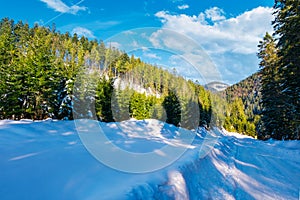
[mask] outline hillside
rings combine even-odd
[[[261,94],[260,95],[261,88],[260,75],[258,72],[237,83],[225,89],[224,94],[228,100],[229,101],[231,101],[237,98],[238,98],[242,99],[246,112],[250,117],[254,117],[254,115],[258,114],[260,109],[259,100],[260,102]]]
[[[103,123],[90,120],[84,120],[85,129],[80,129],[80,121],[58,121],[50,120],[34,122],[30,120],[13,121],[3,120],[0,123],[0,192],[2,200],[17,199],[158,199],[286,199],[295,200],[299,198],[299,192],[300,178],[299,173],[300,147],[298,141],[259,141],[245,136],[216,129],[207,132],[205,129],[199,129],[197,134],[164,123],[156,120],[131,120],[118,123]],[[110,151],[109,160],[115,160],[116,163],[105,163],[105,158],[100,158],[92,154],[91,144],[101,144],[101,141],[94,140],[87,144],[83,137],[93,133],[99,124],[110,141],[105,142],[106,146],[97,146],[102,152],[106,150]],[[118,149],[122,149],[131,155],[154,155],[162,162],[155,162],[151,159],[132,162],[125,157],[114,157]],[[187,143],[186,137],[192,133],[193,139]],[[173,157],[180,152],[186,150],[183,156]],[[127,171],[135,172],[149,171],[147,173],[128,173]],[[171,145],[172,151],[167,151],[167,146]],[[163,163],[170,159],[176,162]],[[116,164],[120,164],[117,169]]]
[[[227,105],[225,116],[224,128],[229,131],[234,131],[248,135],[250,135],[253,137],[257,137],[257,130],[260,117],[260,113],[261,107],[260,103],[261,97],[261,84],[259,71],[245,79],[227,88],[223,91],[218,93],[222,98],[226,98],[228,104]]]
[[[0,119],[9,119],[18,120],[23,119],[42,120],[47,118],[58,119],[76,119],[87,118],[107,122],[129,120],[130,118],[143,119],[155,118],[172,124],[190,129],[196,128],[201,125],[210,123],[211,107],[209,93],[201,86],[182,77],[174,71],[170,71],[142,61],[141,59],[110,46],[106,46],[102,40],[90,40],[84,36],[80,37],[76,34],[67,33],[63,34],[47,27],[37,25],[32,27],[21,21],[17,23],[10,19],[4,18],[0,22]]]

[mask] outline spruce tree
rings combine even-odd
[[[278,38],[278,42],[277,46],[279,50],[278,55],[278,63],[280,79],[280,93],[282,101],[282,106],[283,110],[282,115],[282,120],[277,122],[282,124],[281,135],[282,139],[300,139],[300,67],[300,0],[276,0],[274,8],[276,8],[274,26],[275,32]]]
[[[99,82],[97,86],[96,93],[96,99],[95,106],[97,114],[98,119],[99,119],[104,122],[112,122],[114,121],[113,117],[112,108],[111,110],[112,104],[111,106],[112,100],[112,96],[114,88],[113,86],[114,82],[113,79],[108,79],[108,80],[104,77],[102,77]]]
[[[261,112],[261,119],[259,125],[259,130],[258,137],[261,139],[266,139],[270,137],[280,139],[281,123],[277,123],[281,120],[282,105],[280,93],[279,83],[280,79],[278,72],[278,68],[277,63],[278,59],[277,54],[278,52],[275,41],[270,34],[266,33],[265,37],[263,39],[258,46],[259,50],[258,56],[261,60],[260,65],[261,81],[262,85],[261,92],[262,98],[260,102],[263,108]]]
[[[245,115],[243,102],[242,101],[240,98],[238,98],[234,100],[233,101],[229,106],[229,110],[225,118],[224,127],[227,130],[231,131],[235,131],[242,134],[247,134],[249,135],[247,128],[247,116]]]
[[[14,93],[14,89],[17,85],[13,82],[15,78],[14,73],[16,70],[16,65],[13,61],[15,57],[15,37],[13,33],[14,25],[14,21],[6,18],[1,20],[0,25],[0,118],[3,119],[8,118],[12,118],[15,109],[17,109],[17,103],[13,100],[17,98]]]
[[[165,98],[163,102],[163,106],[166,112],[167,117],[166,122],[170,124],[172,124],[176,126],[180,126],[181,116],[181,105],[179,99],[174,91],[170,90],[169,91],[168,95]]]

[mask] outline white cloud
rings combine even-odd
[[[189,7],[189,5],[185,4],[181,5],[180,6],[179,4],[178,9],[183,10],[190,8]]]
[[[201,45],[213,60],[213,61],[217,66],[222,75],[226,76],[226,71],[236,72],[238,74],[234,77],[226,77],[225,80],[231,80],[230,84],[236,82],[238,78],[243,78],[258,70],[258,59],[256,58],[257,46],[259,42],[263,37],[266,32],[273,33],[271,22],[273,18],[272,14],[273,12],[272,8],[264,7],[258,7],[252,10],[244,12],[238,16],[226,19],[224,11],[218,8],[214,7],[199,14],[198,16],[194,15],[179,14],[177,15],[171,14],[165,11],[156,12],[156,17],[160,18],[163,25],[162,27],[176,32],[191,38]],[[160,47],[163,43],[167,46],[177,48],[181,45],[184,50],[186,44],[181,44],[171,37],[162,37],[158,31],[150,37],[150,41],[155,46]],[[193,60],[198,59],[194,56],[188,55],[188,58]],[[222,58],[224,62],[219,62],[218,58]]]
[[[196,42],[190,38],[183,34],[173,31],[169,29],[161,29],[151,34],[149,40],[155,48],[171,53],[173,56],[170,57],[168,61],[170,61],[164,65],[171,65],[179,67],[178,70],[183,76],[189,76],[189,78],[193,78],[189,74],[189,70],[194,70],[193,77],[203,77],[204,82],[208,81],[209,82],[215,80],[220,80],[220,75],[214,64],[209,57],[206,52],[202,50],[201,46]],[[179,61],[184,61],[185,64]]]
[[[246,54],[256,53],[257,45],[265,33],[267,31],[272,32],[271,22],[273,18],[272,14],[273,10],[271,8],[259,7],[249,11],[248,11],[234,18],[226,19],[223,18],[224,16],[219,15],[220,9],[215,8],[207,10],[204,13],[200,13],[199,16],[189,16],[184,14],[176,15],[172,15],[164,11],[157,12],[156,15],[160,19],[163,24],[163,28],[167,28],[191,37],[201,44],[206,50],[219,53],[226,52],[232,52]],[[214,21],[213,25],[204,20],[209,18]]]
[[[211,19],[213,22],[226,19],[224,15],[225,14],[223,10],[217,7],[215,7],[205,10],[205,15],[207,19]]]
[[[88,38],[95,38],[94,34],[93,33],[93,32],[88,29],[81,27],[76,27],[72,30],[72,34],[76,33],[76,34],[80,36],[84,36]]]
[[[53,9],[57,12],[64,13],[77,14],[78,11],[86,11],[87,9],[87,7],[82,6],[78,6],[83,0],[76,4],[72,6],[69,6],[65,4],[65,3],[60,0],[39,0],[42,2],[46,3],[49,8]]]

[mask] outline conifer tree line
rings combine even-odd
[[[67,33],[62,34],[52,28],[36,25],[32,28],[27,24],[20,21],[16,23],[8,18],[0,20],[0,119],[28,119],[41,120],[49,117],[59,119],[87,118],[94,115],[99,120],[106,122],[119,121],[129,119],[133,117],[137,119],[155,118],[164,120],[177,126],[182,126],[186,128],[194,128],[200,125],[210,125],[211,121],[212,109],[211,94],[201,86],[185,79],[178,75],[176,71],[170,72],[164,69],[146,63],[115,48],[106,46],[102,41],[92,40]],[[137,90],[136,86],[148,90],[143,92]],[[214,120],[220,124],[219,120]]]
[[[273,22],[274,32],[275,32],[273,36],[267,33],[259,45],[259,51],[258,56],[261,60],[260,65],[261,80],[262,84],[261,95],[262,95],[261,102],[261,119],[258,128],[258,134],[259,138],[264,139],[272,138],[281,140],[282,139],[300,139],[300,33],[300,1],[294,0],[276,0],[274,6],[275,10],[274,14],[276,19]]]
[[[12,20],[5,18],[0,23],[0,112],[0,119],[28,119],[41,120],[49,117],[57,119],[91,118],[106,122],[121,121],[133,118],[140,119],[155,118],[179,126],[191,129],[200,126],[223,126],[228,130],[254,136],[253,129],[240,105],[241,101],[228,103],[218,95],[205,90],[203,86],[185,79],[177,74],[175,69],[171,72],[144,62],[119,50],[112,47],[106,47],[102,41],[90,40],[84,37],[79,38],[76,34],[72,35],[68,33],[62,34],[51,28],[43,27],[36,25],[32,28],[21,22],[16,23]],[[139,91],[138,87],[147,89],[147,91]]]
[[[228,101],[228,108],[225,115],[225,119],[224,128],[231,131],[244,132],[242,124],[245,124],[244,128],[248,128],[247,134],[258,137],[258,139],[267,139],[272,138],[280,140],[299,139],[300,121],[299,119],[300,115],[299,103],[300,71],[299,67],[300,51],[299,47],[300,43],[299,35],[300,27],[299,9],[300,1],[285,1],[277,0],[274,6],[275,10],[274,14],[275,18],[273,22],[274,31],[273,35],[266,33],[263,39],[258,46],[259,49],[258,56],[260,60],[260,70],[256,73],[242,81],[229,87],[222,94]],[[238,120],[238,115],[242,116],[244,111],[247,123],[242,123],[243,116]],[[244,110],[239,107],[233,105],[238,103],[243,105]],[[238,114],[235,114],[238,107]]]
[[[228,101],[227,107],[228,107],[227,111],[225,115],[226,117],[226,121],[224,127],[226,130],[231,131],[242,133],[249,135],[253,137],[257,137],[257,129],[260,119],[261,107],[260,103],[261,97],[261,73],[257,72],[238,83],[235,84],[227,88],[220,94]],[[238,118],[236,117],[241,116]]]
[[[5,18],[0,21],[0,119],[44,119],[48,117],[59,119],[87,118],[94,116],[99,120],[106,122],[127,120],[133,117],[137,119],[155,118],[179,126],[190,128],[213,125],[223,127],[227,130],[254,136],[258,135],[258,139],[299,139],[300,119],[299,99],[300,95],[299,70],[299,1],[281,1],[277,0],[275,4],[275,14],[274,28],[275,32],[273,36],[267,33],[259,45],[260,71],[248,79],[261,83],[261,89],[250,88],[248,83],[234,85],[225,91],[226,101],[218,95],[205,90],[201,85],[186,80],[177,74],[144,62],[115,48],[106,46],[102,41],[92,40],[67,33],[63,34],[57,32],[55,28],[43,27],[36,25],[31,28],[26,24]],[[238,90],[238,95],[234,94]]]

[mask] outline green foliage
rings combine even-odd
[[[279,73],[278,68],[276,64],[278,60],[277,54],[278,50],[276,47],[275,41],[272,36],[267,33],[264,38],[258,45],[259,49],[258,56],[261,60],[260,64],[261,70],[260,69],[262,87],[261,88],[261,93],[262,97],[260,102],[263,108],[261,112],[261,119],[259,122],[259,132],[258,137],[263,139],[268,138],[272,135],[276,138],[279,133],[281,128],[281,123],[277,123],[280,121],[282,109],[281,111],[280,106],[280,90],[278,82],[279,80]],[[278,118],[275,120],[273,119]]]
[[[198,89],[198,98],[200,113],[200,120],[199,125],[201,126],[206,125],[206,126],[210,124],[212,115],[212,109],[211,94],[204,89],[205,88],[200,86],[196,89]]]
[[[212,125],[222,127],[225,121],[225,113],[229,110],[236,110],[240,115],[231,115],[238,120],[231,121],[228,117],[226,126],[234,125],[235,129],[242,132],[254,130],[253,125],[245,123],[250,118],[243,115],[241,103],[228,107],[226,101],[219,96],[211,93],[198,84],[180,77],[175,70],[169,71],[143,62],[138,58],[131,56],[112,47],[106,47],[102,41],[95,40],[91,41],[84,37],[79,38],[75,33],[72,37],[69,33],[61,34],[47,28],[36,25],[32,28],[21,22],[15,24],[12,20],[4,19],[0,23],[0,118],[20,119],[24,118],[43,119],[50,117],[60,119],[87,118],[100,120],[106,122],[127,120],[132,117],[138,119],[154,118],[186,128],[193,129],[200,125],[208,127]]]
[[[97,119],[96,110],[95,100],[97,87],[98,87],[99,77],[99,73],[97,70],[93,71],[90,71],[85,68],[87,67],[82,67],[76,76],[76,81],[73,88],[73,99],[72,99],[74,104],[73,109],[73,117],[76,119],[92,119],[96,120]]]
[[[225,116],[226,112],[228,109],[228,103],[225,98],[224,98],[219,94],[212,93],[210,94],[211,104],[211,112],[210,110],[211,119],[210,123],[212,126],[223,127],[225,122]]]
[[[275,14],[275,19],[273,22],[275,33],[275,38],[277,38],[277,45],[273,38],[267,34],[259,46],[259,54],[262,77],[262,107],[263,105],[262,115],[260,123],[260,133],[259,137],[262,139],[274,138],[275,139],[300,139],[299,129],[300,131],[300,103],[299,99],[300,95],[300,59],[299,55],[300,49],[300,38],[299,34],[300,28],[300,2],[292,0],[276,0],[274,7],[276,10]]]
[[[134,92],[134,90],[133,90],[128,87],[126,87],[126,88],[122,90],[119,88],[117,88],[114,92],[112,96],[111,103],[112,111],[114,119],[114,121],[122,121],[130,119],[130,99],[132,95]]]
[[[243,103],[241,99],[236,99],[229,105],[229,109],[226,115],[224,124],[224,128],[227,130],[234,132],[236,132],[249,135],[251,136],[255,136],[255,125],[250,123],[247,121],[247,117],[244,111],[244,107]]]
[[[254,137],[257,137],[256,127],[259,116],[260,110],[260,106],[259,102],[261,97],[260,90],[261,86],[260,79],[260,74],[256,73],[242,81],[229,87],[223,92],[220,95],[227,98],[225,103],[223,98],[217,97],[217,102],[223,102],[221,103],[214,103],[214,108],[218,108],[219,111],[214,115],[218,116],[219,125],[223,123],[223,127],[227,130],[237,132]],[[217,114],[224,112],[224,116]]]
[[[176,126],[180,126],[181,116],[181,105],[179,100],[175,92],[173,91],[169,91],[168,95],[165,98],[163,102],[163,106],[166,112],[167,116],[166,122],[172,124]]]
[[[130,108],[129,108],[131,116],[132,117],[139,120],[142,119],[147,119],[151,118],[152,114],[152,110],[154,105],[155,105],[156,99],[155,97],[148,97],[143,93],[133,92],[133,93],[130,100]]]
[[[163,106],[163,102],[162,100],[164,99],[160,98],[154,98],[154,103],[152,107],[151,108],[150,113],[150,117],[153,119],[157,119],[161,121],[165,122],[167,118],[166,112]]]
[[[260,102],[261,96],[261,74],[259,73],[254,73],[254,74],[236,84],[233,85],[229,87],[224,91],[222,95],[227,98],[228,103],[232,103],[236,98],[240,98],[243,102],[245,112],[250,122],[254,123],[255,119],[260,114],[261,108]]]
[[[108,122],[112,122],[114,121],[112,112],[111,107],[111,103],[113,91],[114,90],[113,83],[113,79],[106,80],[104,77],[102,77],[99,82],[97,86],[96,93],[96,103],[95,101],[96,109],[96,113],[98,117],[101,121]]]

